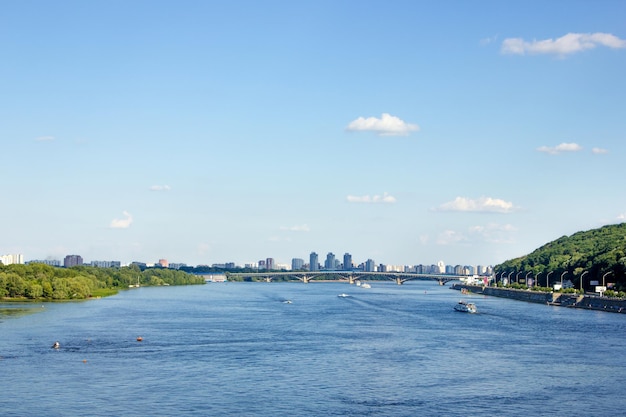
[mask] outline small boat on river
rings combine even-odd
[[[343,293],[341,294],[340,294],[337,296],[343,298],[350,297],[348,294]]]
[[[464,302],[466,301],[461,300],[456,304],[454,308],[456,311],[468,313],[477,313],[477,309],[474,303]]]

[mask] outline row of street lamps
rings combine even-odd
[[[580,276],[580,290],[583,291],[583,279],[585,275],[589,273],[589,271],[584,271]],[[605,278],[614,271],[607,271],[602,277],[602,282],[603,282],[602,286],[605,287]],[[549,271],[546,277],[546,287],[549,287],[549,276],[555,271]],[[560,281],[562,286],[564,277],[569,271],[565,271],[561,274]],[[515,278],[516,282],[519,282],[519,275],[524,271],[518,271]],[[508,273],[507,282],[511,282],[510,278],[514,272],[512,271]],[[525,281],[528,282],[528,278],[532,271],[529,271],[525,277]],[[502,281],[506,273],[507,272],[503,272],[499,279]],[[538,284],[540,272],[536,278]],[[497,280],[497,273],[496,275],[496,282]]]

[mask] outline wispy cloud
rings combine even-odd
[[[129,228],[133,221],[132,215],[126,211],[123,211],[123,215],[126,216],[122,219],[113,219],[110,224],[110,228],[122,229]]]
[[[168,191],[172,188],[168,185],[154,185],[149,188],[150,191]]]
[[[592,153],[597,154],[607,154],[608,152],[608,150],[606,149],[595,147],[593,148],[592,149]]]
[[[348,202],[353,203],[385,203],[392,204],[396,202],[396,198],[392,196],[385,192],[382,196],[378,195],[370,196],[371,195],[358,196],[348,195],[346,198]]]
[[[513,203],[499,199],[488,197],[482,197],[477,199],[473,199],[462,197],[456,197],[454,200],[443,204],[438,207],[435,211],[446,211],[469,212],[486,212],[509,213],[515,210]]]
[[[569,33],[557,39],[551,39],[526,41],[522,38],[508,38],[503,41],[501,49],[501,53],[508,54],[524,55],[527,54],[549,54],[556,55],[561,57],[586,50],[593,49],[599,46],[603,46],[615,49],[622,48],[626,48],[626,40],[623,40],[611,34],[597,32],[599,33]]]
[[[51,141],[55,140],[55,137],[53,136],[41,136],[34,139],[39,142]]]
[[[502,224],[491,223],[486,225],[473,226],[464,231],[450,230],[446,230],[438,234],[435,240],[435,243],[442,246],[478,242],[483,242],[501,244],[513,242],[511,234],[518,229],[509,224]]]
[[[304,224],[300,225],[296,225],[288,227],[289,226],[281,226],[280,230],[283,230],[295,232],[309,232],[310,230],[309,226],[307,224]]]
[[[562,143],[558,145],[553,147],[546,146],[542,146],[536,149],[537,151],[546,153],[554,155],[564,152],[574,152],[581,151],[583,148],[579,145],[575,143]]]
[[[373,117],[363,118],[365,117],[360,117],[350,122],[346,129],[349,131],[364,131],[373,132],[381,136],[406,136],[411,132],[419,130],[419,125],[408,123],[397,117],[384,112],[380,118]]]
[[[618,221],[619,220],[622,221],[626,220],[626,213],[622,213],[617,216]]]
[[[489,37],[485,38],[484,38],[480,40],[481,45],[488,45],[492,43],[497,41],[498,37],[498,35],[497,35]]]

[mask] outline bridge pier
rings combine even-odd
[[[269,283],[272,281],[272,278],[270,277],[266,277],[265,280],[268,284]]]
[[[311,279],[311,278],[305,275],[304,277],[303,275],[303,283],[308,284],[310,279]]]
[[[401,285],[403,284],[403,280],[400,278],[396,278],[395,280],[397,284],[397,285]]]
[[[351,285],[355,283],[355,279],[353,275],[349,275],[348,277],[349,281],[349,285],[350,283]]]

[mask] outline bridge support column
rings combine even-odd
[[[308,284],[310,279],[309,277],[305,276],[303,276],[303,283]]]
[[[439,280],[438,282],[440,286],[444,286],[445,284],[446,283],[442,280]]]
[[[266,277],[265,279],[267,283],[270,283],[272,279],[270,278],[272,277]]]
[[[397,284],[398,285],[402,285],[403,283],[402,279],[401,278],[397,278],[395,279]]]
[[[349,285],[350,283],[351,285],[355,283],[355,280],[353,275],[349,275],[348,277],[349,281]]]

